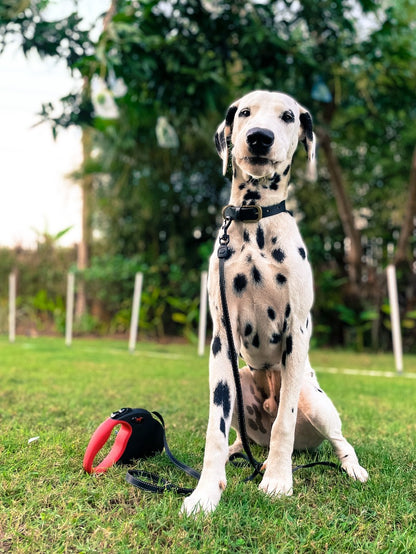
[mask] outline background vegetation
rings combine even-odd
[[[93,26],[101,32],[93,34],[76,12],[61,21],[47,19],[48,0],[5,1],[0,9],[0,53],[10,41],[20,41],[23,50],[65,59],[72,72],[83,77],[83,86],[62,99],[60,105],[43,105],[40,116],[58,133],[61,128],[76,124],[83,129],[84,164],[73,174],[83,191],[83,238],[77,253],[78,283],[77,316],[80,330],[108,332],[127,329],[134,272],[146,271],[141,327],[157,335],[191,332],[195,323],[200,271],[206,267],[221,207],[227,200],[229,182],[223,178],[211,138],[231,101],[254,88],[278,89],[293,95],[313,112],[318,142],[319,179],[313,184],[305,179],[303,155],[298,156],[293,173],[292,204],[310,253],[317,289],[315,309],[316,340],[322,343],[386,349],[390,344],[384,268],[389,261],[397,265],[405,347],[410,350],[416,343],[416,283],[414,219],[416,215],[416,137],[414,87],[416,80],[416,4],[411,0],[377,2],[372,0],[274,0],[225,2],[221,0],[112,0]],[[19,271],[22,305],[32,305],[38,294],[59,306],[64,278],[42,276],[41,263],[37,274],[31,253],[1,252],[0,273],[3,282],[8,272],[26,263],[32,273],[32,282],[41,281],[40,289],[34,292]],[[67,251],[65,264],[53,266],[64,273],[76,255]]]

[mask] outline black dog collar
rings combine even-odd
[[[235,207],[237,206],[228,205],[223,208],[222,213],[224,219],[233,220],[249,223],[257,222],[261,219],[267,217],[278,214],[278,213],[287,212],[285,202],[284,200],[278,204],[265,207],[257,205]]]

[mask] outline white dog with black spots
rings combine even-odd
[[[229,228],[228,256],[225,265],[226,294],[235,348],[247,365],[240,370],[248,437],[256,443],[270,447],[259,489],[271,497],[291,495],[293,483],[291,458],[293,449],[315,449],[325,438],[331,442],[344,470],[354,479],[364,482],[368,479],[367,471],[360,465],[354,449],[342,435],[340,418],[332,402],[319,386],[314,370],[310,366],[308,352],[312,326],[310,312],[313,301],[313,281],[306,248],[293,216],[285,210],[273,214],[273,209],[286,200],[292,159],[299,141],[304,144],[310,165],[314,165],[315,141],[310,114],[291,97],[277,92],[255,91],[234,102],[229,108],[225,120],[218,129],[214,139],[226,173],[231,146],[233,175],[230,202],[235,215],[242,206],[257,206],[258,221],[233,220]],[[225,466],[229,455],[242,449],[235,409],[235,386],[221,303],[219,281],[218,239],[210,261],[208,287],[213,329],[209,369],[210,407],[202,474],[195,491],[183,501],[182,512],[189,515],[200,511],[208,513],[215,509],[226,486]],[[237,437],[232,447],[227,446],[230,426],[237,427]]]

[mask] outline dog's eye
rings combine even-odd
[[[242,109],[239,113],[239,117],[249,117],[251,113],[250,110],[251,109],[246,108],[244,109]]]
[[[286,123],[290,123],[294,122],[295,118],[293,113],[291,110],[287,110],[289,111],[285,111],[281,116],[281,119]]]

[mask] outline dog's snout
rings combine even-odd
[[[251,152],[258,155],[263,155],[267,154],[267,153],[274,142],[274,133],[268,129],[264,129],[255,127],[248,131],[246,137],[247,143]]]

